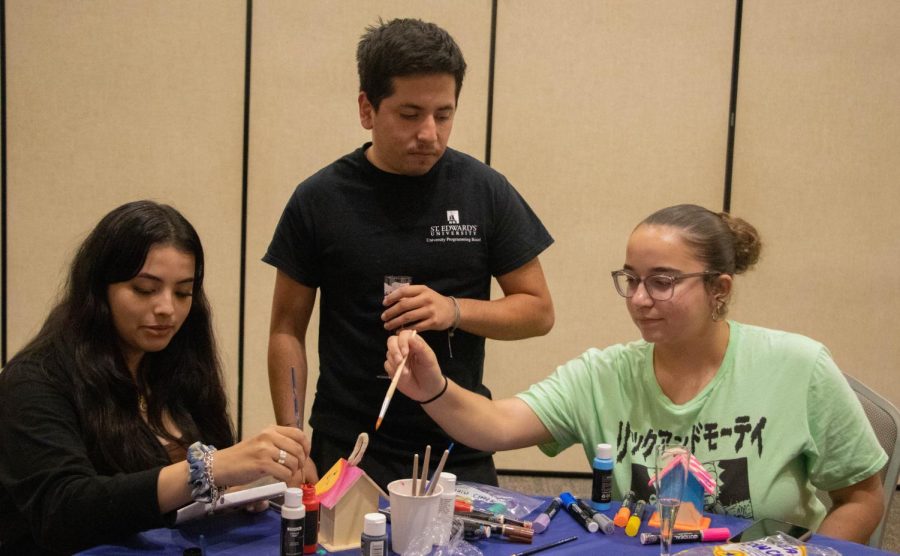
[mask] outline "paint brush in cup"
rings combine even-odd
[[[405,370],[408,353],[401,361],[387,391],[375,425],[375,430],[377,431],[382,422],[393,395],[396,389],[401,375]],[[416,331],[414,329],[409,337],[411,338],[416,335]]]
[[[446,462],[450,451],[453,446],[452,442],[449,447],[445,449],[425,492],[425,495],[428,496],[432,494],[434,489],[437,484]]]
[[[427,479],[428,481],[428,472],[430,463],[431,451],[431,445],[427,445],[425,451],[422,469],[421,479],[420,479],[416,496],[421,496],[425,494]]]

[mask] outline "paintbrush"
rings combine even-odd
[[[297,396],[296,384],[295,369],[292,365],[291,369],[292,387],[293,398],[294,412],[294,420],[296,428],[301,428],[298,395]]]
[[[411,496],[418,496],[418,488],[417,484],[418,474],[418,469],[419,455],[416,453],[414,456],[412,475],[411,492]]]
[[[385,415],[402,373],[404,372],[406,363],[408,357],[408,353],[403,358],[400,363],[395,374],[392,379],[386,394],[375,425],[375,430],[377,431],[381,424]],[[413,330],[409,338],[415,337],[417,331]]]
[[[428,471],[430,462],[431,450],[431,445],[427,445],[425,451],[424,459],[423,461],[421,479],[418,487],[417,496],[421,496],[425,494],[426,487],[428,476]]]
[[[437,467],[435,469],[434,473],[430,482],[426,490],[425,495],[427,496],[432,494],[436,484],[439,481],[441,472],[442,472],[448,457],[449,453],[453,446],[452,442],[449,447],[445,449]]]

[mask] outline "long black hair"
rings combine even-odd
[[[210,308],[203,289],[204,257],[200,238],[191,224],[173,207],[146,200],[124,204],[105,215],[77,250],[60,301],[52,310],[38,334],[9,362],[12,367],[18,359],[67,368],[66,385],[71,388],[90,457],[100,472],[135,472],[166,462],[166,454],[156,436],[162,437],[185,447],[196,440],[222,448],[235,442],[212,328]],[[144,354],[134,379],[127,368],[112,319],[108,298],[108,285],[130,280],[139,273],[151,248],[155,246],[171,246],[195,258],[192,306],[182,326],[164,350]],[[163,413],[168,414],[182,435],[174,438],[163,425]],[[147,422],[139,412],[139,396],[147,396]]]

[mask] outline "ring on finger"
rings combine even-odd
[[[286,461],[287,453],[284,449],[280,449],[278,458],[277,463],[280,465],[284,465]]]

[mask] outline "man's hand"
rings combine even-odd
[[[381,315],[386,330],[393,331],[402,328],[413,329],[419,332],[429,330],[446,330],[453,326],[457,318],[457,314],[454,302],[451,298],[440,294],[424,285],[408,285],[395,290],[385,297],[383,303],[387,308]]]

